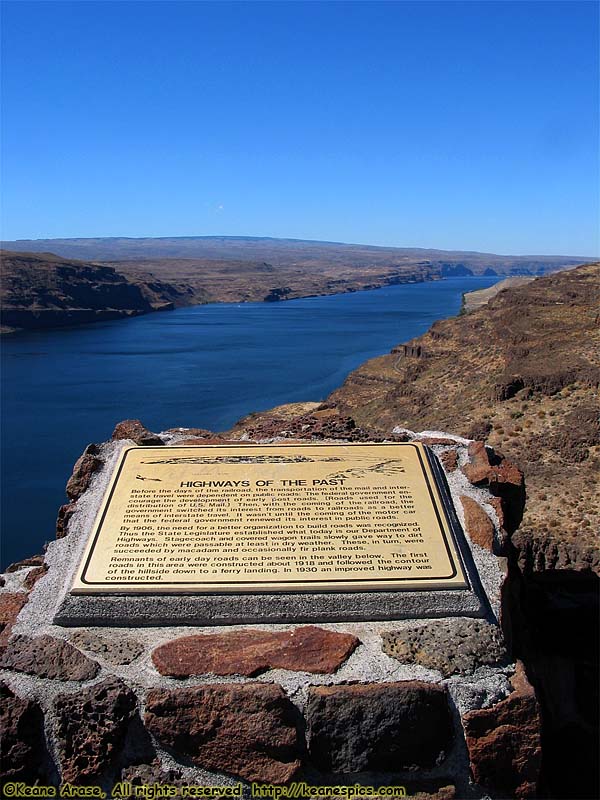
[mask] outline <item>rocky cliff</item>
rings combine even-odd
[[[342,414],[350,416],[359,424],[384,434],[398,426],[448,429],[485,439],[526,471],[529,500],[519,538],[521,564],[525,569],[588,569],[598,574],[600,570],[597,536],[600,513],[594,476],[600,471],[600,436],[598,390],[600,383],[600,264],[595,263],[543,278],[496,295],[486,306],[467,315],[435,323],[425,335],[396,348],[389,354],[367,362],[349,376],[342,387],[332,394],[328,402]]]
[[[49,253],[23,253],[1,251],[2,270],[1,311],[1,322],[3,330],[50,328],[137,315],[159,310],[166,310],[184,302],[189,293],[188,287],[165,282],[148,275],[130,280],[109,266],[65,259]]]

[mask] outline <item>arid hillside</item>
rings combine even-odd
[[[27,253],[0,251],[2,270],[1,303],[1,320],[3,332],[18,329],[31,329],[55,327],[137,315],[159,310],[166,310],[185,303],[191,292],[189,287],[170,284],[147,275],[129,279],[109,266],[70,260],[48,253]]]
[[[388,433],[398,424],[415,430],[444,428],[471,437],[484,438],[522,468],[526,473],[528,500],[523,523],[517,535],[530,559],[548,559],[548,567],[591,567],[600,572],[600,553],[598,549],[600,457],[600,263],[595,263],[543,278],[500,293],[482,308],[462,316],[435,323],[425,335],[395,348],[390,354],[365,362],[329,399],[343,414],[352,416],[359,425]]]

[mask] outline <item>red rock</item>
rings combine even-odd
[[[503,486],[514,487],[519,489],[524,486],[524,477],[522,471],[513,464],[504,459],[500,465],[492,467],[489,471],[489,481],[490,491],[497,496],[503,495]]]
[[[511,681],[514,690],[508,697],[492,707],[469,712],[462,718],[474,781],[482,786],[509,797],[528,798],[536,796],[541,760],[540,720],[539,709],[535,693],[528,681],[522,663],[518,661],[515,675]]]
[[[58,695],[54,704],[56,720],[55,730],[62,782],[78,785],[97,784],[105,772],[115,764],[123,748],[129,727],[136,711],[136,696],[120,679],[111,678],[73,694]]]
[[[503,499],[499,497],[492,497],[488,501],[495,511],[498,518],[499,525],[502,530],[505,530],[505,524],[504,503]]]
[[[468,447],[468,452],[470,459],[470,463],[466,464],[462,469],[463,473],[472,484],[477,485],[487,483],[489,478],[489,471],[491,466],[490,459],[490,454],[482,441],[476,441],[470,443]]]
[[[299,769],[302,749],[299,727],[299,713],[280,686],[272,684],[247,683],[236,684],[204,685],[186,689],[164,690],[151,690],[147,697],[145,721],[148,730],[163,746],[203,768],[231,774],[247,780],[278,784],[286,783],[296,775]]]
[[[46,564],[42,564],[42,565],[35,567],[29,571],[23,581],[23,587],[30,591],[34,586],[40,578],[41,578],[46,574],[48,570],[48,566]]]
[[[103,465],[103,461],[98,457],[99,449],[94,445],[89,445],[74,466],[72,474],[67,483],[66,488],[66,492],[67,496],[71,502],[75,501],[86,491],[90,484],[93,476]]]
[[[270,669],[278,668],[315,673],[331,673],[338,669],[360,642],[350,634],[336,633],[312,626],[305,626],[290,631],[274,632],[255,630],[245,630],[222,634],[196,635],[176,639],[155,649],[152,655],[153,661],[160,674],[178,677],[211,673],[219,675],[239,675],[255,676]]]
[[[111,438],[114,440],[123,440],[128,439],[134,441],[136,444],[144,446],[160,446],[164,444],[161,438],[148,430],[139,420],[132,419],[122,421],[116,425]]]
[[[461,496],[460,498],[464,511],[466,532],[471,541],[491,552],[494,552],[494,527],[490,518],[477,502],[468,496]]]
[[[94,661],[90,659],[68,642],[45,635],[33,638],[18,635],[11,638],[3,654],[0,658],[0,667],[49,679],[83,681],[88,680],[96,676],[99,671],[99,665]]]
[[[491,493],[503,500],[504,521],[508,534],[513,533],[519,525],[522,518],[525,502],[525,487],[523,474],[519,469],[500,454],[486,448],[483,442],[476,441],[470,444],[468,450],[471,462],[462,468],[463,473],[472,484],[479,486],[488,486]]]
[[[442,453],[439,457],[446,472],[452,472],[456,470],[458,465],[458,455],[456,450],[450,450]]]
[[[310,756],[317,767],[324,772],[351,773],[367,771],[398,771],[415,767],[432,767],[451,744],[452,723],[445,689],[441,686],[420,681],[407,681],[393,683],[322,686],[310,688],[306,712]]]
[[[11,593],[7,592],[0,594],[0,652],[2,652],[10,636],[12,627],[17,618],[19,613],[28,600],[28,594],[17,592]]]
[[[45,774],[45,759],[46,755],[43,714],[36,702],[19,698],[5,683],[0,682],[0,748],[0,788],[8,781],[25,781],[31,785]]]

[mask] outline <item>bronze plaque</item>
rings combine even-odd
[[[122,453],[99,513],[71,592],[78,594],[307,592],[458,588],[467,587],[464,571],[425,448],[420,443],[399,444],[315,444],[233,445],[129,448]]]

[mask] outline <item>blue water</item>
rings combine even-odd
[[[344,380],[347,374],[368,358],[388,352],[392,346],[425,332],[435,320],[458,313],[463,292],[490,286],[497,278],[454,278],[432,283],[394,286],[377,290],[269,304],[214,304],[75,328],[5,337],[2,346],[2,564],[39,552],[45,541],[53,539],[57,508],[65,501],[64,487],[74,462],[88,443],[106,441],[118,420],[138,417],[153,431],[179,426],[225,430],[245,414],[291,401],[323,399]]]

